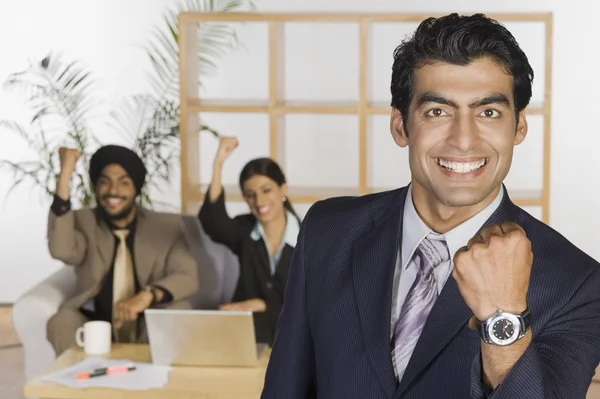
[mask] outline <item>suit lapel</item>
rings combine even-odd
[[[148,220],[149,216],[147,212],[138,206],[137,225],[136,223],[134,242],[134,253],[133,255],[137,278],[140,287],[145,287],[148,283],[153,266],[153,252],[154,248],[151,244],[153,241],[152,235],[154,230],[149,225],[150,220]]]
[[[442,349],[454,338],[461,328],[466,326],[472,313],[462,297],[456,282],[451,274],[448,279],[429,316],[425,326],[398,387],[397,394],[401,394],[409,385],[427,366]],[[482,226],[480,230],[490,224],[499,224],[506,221],[516,221],[516,209],[510,200],[505,188],[504,198],[498,208]]]
[[[396,389],[397,383],[394,373],[391,358],[390,333],[391,301],[393,277],[401,239],[401,230],[404,200],[406,195],[406,190],[396,191],[401,195],[393,195],[388,206],[384,206],[384,211],[373,217],[374,228],[365,235],[356,240],[353,246],[352,252],[353,266],[353,279],[360,320],[365,340],[366,349],[371,365],[388,397],[391,397]]]
[[[276,283],[281,286],[279,288],[282,292],[285,288],[285,282],[287,282],[289,273],[289,268],[292,259],[294,248],[286,244],[283,249],[280,258],[279,262],[276,267]]]
[[[268,278],[271,276],[271,272],[270,259],[267,248],[267,243],[262,237],[258,240],[254,241],[254,249],[256,252],[256,258],[258,262],[258,265],[262,271]]]
[[[408,364],[405,372],[398,388],[398,392],[403,392],[418,374],[422,372],[425,368],[433,359],[467,323],[472,314],[462,297],[454,278],[450,276],[447,281],[431,312]]]
[[[100,268],[96,268],[95,273],[98,280],[100,280],[111,266],[115,249],[115,237],[106,223],[94,212],[94,217],[97,217],[95,230],[97,250],[102,261]]]

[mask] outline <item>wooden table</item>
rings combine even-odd
[[[122,390],[93,388],[77,389],[41,381],[34,379],[26,384],[23,395],[27,398],[54,399],[205,399],[259,399],[262,391],[266,369],[270,353],[268,348],[263,354],[258,367],[174,367],[170,373],[168,383],[164,388],[141,391],[126,391]],[[110,359],[125,359],[141,362],[151,362],[151,357],[148,345],[122,344],[113,344]],[[80,348],[72,348],[62,354],[45,373],[56,371],[73,365],[87,357]]]

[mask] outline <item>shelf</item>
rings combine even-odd
[[[344,196],[359,196],[358,188],[314,187],[289,187],[288,196],[293,203],[313,203],[323,199]],[[541,192],[537,191],[513,190],[509,190],[509,194],[512,201],[519,206],[532,206],[530,207],[543,206],[542,201]],[[203,202],[204,196],[208,189],[208,184],[196,184],[191,186],[190,193],[190,201]],[[226,184],[224,187],[227,201],[238,202],[245,202],[237,185],[230,185]],[[401,187],[390,187],[386,188],[368,188],[368,193],[376,193],[394,190]]]
[[[190,111],[194,113],[207,112],[243,113],[269,113],[268,101],[242,100],[201,100],[195,99],[193,100],[189,100],[188,104]]]
[[[369,102],[368,105],[367,109],[367,113],[373,115],[390,115],[391,111],[391,107],[390,102],[377,101],[375,102]]]
[[[294,187],[290,186],[288,190],[288,197],[292,203],[313,203],[326,198],[344,196],[358,196],[358,188],[314,187]],[[195,185],[190,185],[190,190],[189,197],[191,201],[199,202],[203,201],[204,196],[208,189],[208,184]],[[241,194],[240,190],[238,186],[225,184],[224,188],[227,201],[240,202],[246,201]]]
[[[390,102],[378,101],[368,103],[367,113],[374,115],[390,115],[391,109]],[[539,102],[531,102],[526,109],[526,115],[543,115],[544,113],[543,103]]]
[[[543,206],[542,195],[541,191],[537,190],[510,190],[508,187],[507,190],[511,200],[518,206],[530,206],[534,207],[539,206]],[[371,187],[367,189],[369,193],[375,193],[388,191],[393,190],[400,187],[383,187],[379,188]]]
[[[275,107],[274,112],[280,114],[337,114],[356,115],[359,111],[359,103],[352,101],[321,101],[286,101],[284,102],[279,102]]]
[[[419,22],[430,17],[439,17],[445,15],[444,13],[339,13],[308,12],[288,13],[275,12],[261,13],[228,12],[224,13],[201,13],[185,12],[180,14],[180,21],[187,24],[211,22],[270,22],[274,21],[287,23],[291,22],[314,23],[357,23],[362,22],[377,23]],[[530,22],[535,21],[546,22],[552,20],[552,13],[488,13],[488,17],[506,22]]]
[[[359,106],[357,102],[349,101],[293,101],[278,102],[275,106],[270,107],[267,101],[253,100],[203,100],[195,99],[188,102],[190,111],[195,113],[206,112],[239,113],[270,113],[282,115],[283,114],[344,114],[349,115],[358,114],[359,110]]]
[[[359,103],[354,101],[290,101],[278,102],[275,106],[270,107],[267,101],[253,100],[201,100],[195,99],[188,102],[190,111],[195,113],[206,112],[241,113],[270,113],[282,115],[283,114],[336,114],[355,115],[359,113],[360,109]],[[389,115],[391,111],[391,104],[381,101],[369,102],[367,106],[367,113],[373,115]],[[542,103],[532,102],[526,110],[527,115],[543,115],[544,111]]]

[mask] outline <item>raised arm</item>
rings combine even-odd
[[[563,295],[570,298],[549,318],[539,313],[539,309],[530,309],[534,324],[524,337],[506,346],[481,341],[481,352],[473,361],[471,380],[471,399],[495,398],[506,399],[515,397],[533,399],[584,398],[600,359],[600,269],[597,264],[576,253],[571,253],[567,262],[561,262],[560,266],[567,268],[573,263],[588,262],[589,274],[574,291],[556,293],[558,302]],[[454,258],[453,275],[464,299],[477,319],[485,320],[499,309],[512,313],[520,313],[526,309],[533,258],[532,245],[523,228],[514,222],[505,222],[499,225],[491,224],[482,229],[479,234],[471,239],[466,247],[459,250]],[[585,270],[584,265],[580,265],[579,270]]]
[[[61,168],[58,179],[56,192],[53,203],[50,210],[48,220],[47,235],[49,252],[53,258],[61,261],[69,265],[77,266],[81,264],[85,258],[87,247],[87,243],[83,234],[75,228],[75,215],[71,208],[70,197],[70,183],[77,161],[81,154],[80,152],[74,149],[64,148],[60,148],[59,152]]]
[[[481,399],[485,398],[502,399],[506,398],[557,399],[564,398],[585,399],[593,376],[600,361],[600,289],[600,269],[595,269],[574,293],[568,304],[548,322],[541,333],[534,335],[524,352],[498,386],[491,392],[486,394],[484,387],[475,382],[482,374],[482,359],[474,359],[472,371],[472,398]]]
[[[221,137],[219,147],[213,163],[213,173],[212,180],[203,204],[199,212],[198,216],[204,230],[211,239],[227,246],[235,253],[239,253],[239,249],[243,234],[243,228],[238,221],[231,218],[228,214],[225,205],[225,195],[222,183],[222,170],[224,162],[238,145],[238,140],[234,137]]]

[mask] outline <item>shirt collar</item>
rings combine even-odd
[[[300,226],[296,217],[290,212],[286,210],[286,225],[282,245],[287,244],[292,247],[295,248],[297,240],[299,234]],[[264,230],[261,223],[257,221],[254,226],[252,230],[250,235],[253,240],[258,241],[261,237],[265,236]]]
[[[413,255],[418,246],[424,238],[431,234],[431,239],[445,239],[449,249],[450,259],[454,258],[455,253],[469,241],[496,210],[502,201],[504,190],[502,184],[498,194],[494,200],[484,209],[466,221],[444,234],[435,233],[425,224],[419,216],[414,206],[412,198],[412,185],[409,186],[404,208],[402,232],[402,268],[404,269],[408,266]]]

